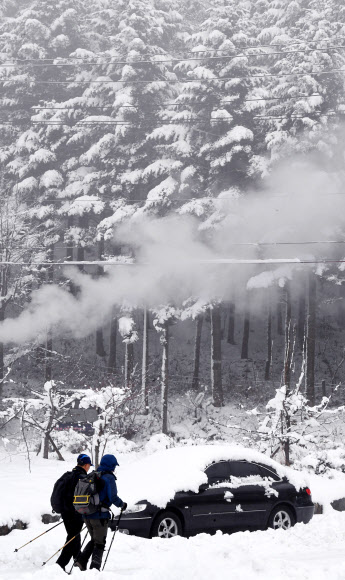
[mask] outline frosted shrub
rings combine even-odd
[[[54,440],[56,445],[62,452],[65,450],[74,453],[80,453],[87,448],[91,448],[91,439],[84,435],[70,428],[69,430],[64,431],[60,431],[54,432]]]

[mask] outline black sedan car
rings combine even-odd
[[[123,513],[118,527],[121,532],[146,538],[156,537],[169,538],[179,535],[188,537],[203,532],[212,534],[219,530],[226,532],[250,530],[264,530],[268,528],[287,530],[297,523],[308,523],[314,515],[314,506],[309,488],[296,489],[285,476],[281,478],[273,467],[245,460],[225,460],[212,463],[205,470],[208,482],[201,485],[198,492],[178,492],[163,510],[144,500],[138,502],[132,511]],[[114,530],[118,524],[118,517],[110,524]]]

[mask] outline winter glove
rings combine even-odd
[[[127,504],[128,503],[124,502],[123,501],[122,508],[121,507],[122,511],[125,511],[127,508]]]

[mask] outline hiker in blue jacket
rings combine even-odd
[[[82,571],[86,570],[88,559],[92,556],[90,568],[100,570],[105,546],[109,520],[111,516],[109,509],[112,504],[120,508],[124,511],[127,507],[127,504],[121,500],[117,494],[116,478],[114,474],[115,467],[119,465],[115,456],[108,454],[103,456],[99,465],[97,471],[101,472],[100,483],[102,487],[99,492],[100,506],[100,510],[92,514],[83,516],[86,525],[91,538],[85,548],[79,555],[75,561],[75,566],[78,566]]]

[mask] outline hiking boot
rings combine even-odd
[[[80,560],[75,560],[74,565],[74,566],[79,568],[81,571],[85,571],[86,569],[86,563],[82,561],[79,559]]]
[[[91,555],[92,555],[94,547],[94,543],[91,539],[87,544],[83,551],[78,555],[74,562],[74,566],[78,567],[81,571],[85,571],[87,568],[87,564]]]
[[[100,571],[104,549],[104,547],[95,547],[93,551],[91,565],[90,564],[90,569],[96,569]]]

